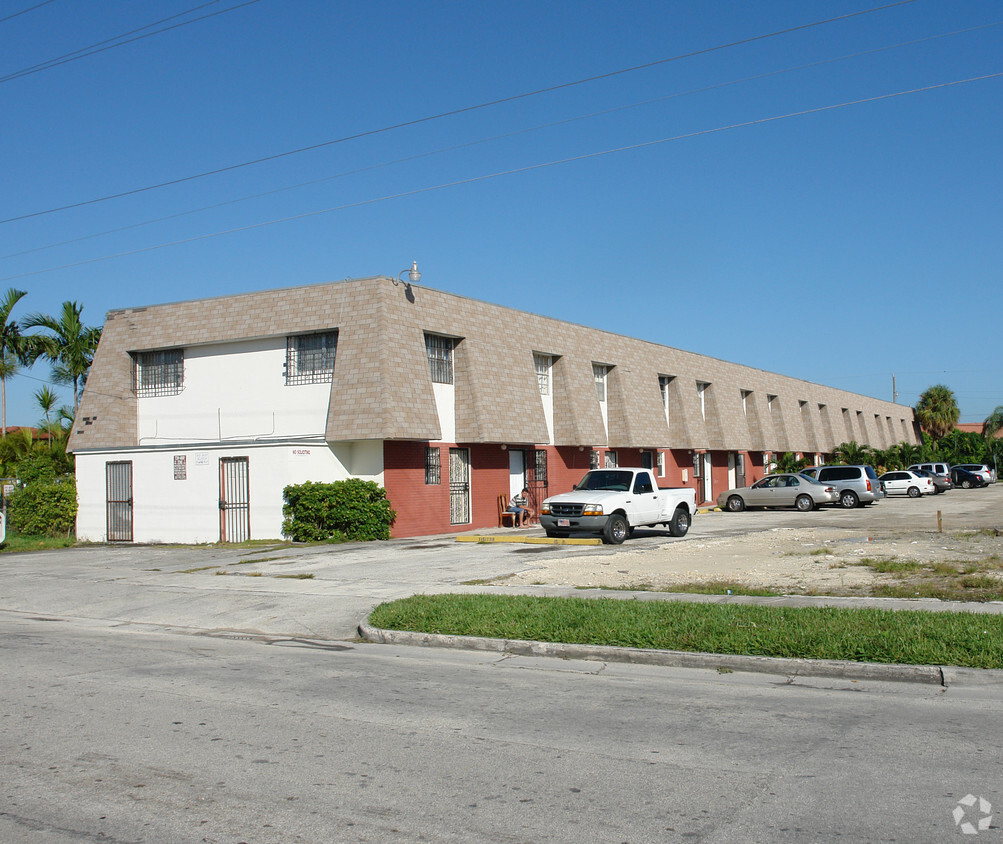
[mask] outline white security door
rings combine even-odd
[[[713,501],[713,494],[711,473],[712,469],[712,457],[711,453],[707,452],[701,455],[703,464],[702,469],[703,501]]]
[[[519,449],[509,450],[510,460],[510,498],[519,495],[526,486],[526,451]]]
[[[465,448],[449,448],[450,505],[450,524],[466,524],[470,522],[470,450]]]

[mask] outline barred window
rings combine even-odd
[[[538,484],[546,487],[548,483],[547,464],[547,451],[540,449],[535,450],[534,464],[535,474],[534,480]]]
[[[436,485],[440,484],[440,470],[441,466],[440,459],[440,447],[425,447],[425,485]]]
[[[182,391],[184,370],[182,349],[165,350],[134,353],[134,391],[138,397],[151,397],[175,395]]]
[[[606,365],[593,363],[592,365],[595,385],[598,399],[601,403],[606,401],[606,384],[607,374],[610,367]]]
[[[287,349],[285,371],[287,385],[295,385],[317,383],[330,383],[333,379],[338,333],[334,331],[325,333],[287,336]]]
[[[596,469],[600,468],[600,454],[598,450],[590,450],[590,469]]]
[[[550,372],[552,360],[552,356],[534,352],[534,363],[541,395],[550,395]]]
[[[455,344],[453,338],[432,334],[426,334],[425,339],[427,354],[429,362],[432,380],[434,383],[453,384],[453,349]]]
[[[605,468],[617,468],[618,464],[617,451],[610,450],[605,453]]]

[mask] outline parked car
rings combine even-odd
[[[939,494],[950,490],[954,487],[949,474],[945,475],[935,474],[931,472],[920,469],[911,469],[916,474],[928,477],[933,481],[935,489],[935,493]]]
[[[997,472],[985,464],[958,464],[956,468],[960,468],[980,476],[989,484],[997,482]]]
[[[933,495],[936,491],[932,478],[927,474],[923,475],[907,470],[888,471],[879,477],[886,495],[907,495],[912,498],[918,498],[925,494]]]
[[[839,502],[842,507],[849,509],[878,501],[885,496],[875,470],[870,465],[827,465],[819,467],[813,467],[803,470],[801,474],[815,479],[824,484],[836,486],[839,493]]]
[[[968,471],[959,466],[951,468],[951,478],[954,486],[968,489],[988,486],[988,482],[980,475]]]
[[[728,490],[717,496],[717,506],[732,512],[741,512],[747,508],[760,507],[796,507],[799,511],[806,512],[813,510],[824,504],[834,504],[839,500],[838,493],[834,486],[822,484],[812,478],[791,474],[777,474],[767,476],[750,486]]]
[[[915,464],[905,467],[910,471],[926,471],[939,476],[950,478],[950,465],[945,462],[923,462],[925,463]]]

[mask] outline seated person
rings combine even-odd
[[[529,493],[528,489],[524,488],[519,495],[512,497],[506,511],[515,514],[514,522],[516,526],[523,525],[528,523],[532,515],[531,509],[529,507]]]

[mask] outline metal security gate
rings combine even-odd
[[[450,524],[469,524],[470,520],[470,450],[462,448],[449,448],[450,505]]]
[[[530,504],[534,513],[538,513],[540,504],[547,496],[548,483],[547,462],[547,452],[541,449],[537,449],[526,453],[528,457],[526,472],[526,485],[530,493]]]
[[[106,534],[108,542],[133,542],[133,512],[132,461],[106,462]]]
[[[220,520],[220,542],[242,542],[250,539],[249,512],[249,460],[246,456],[245,457],[220,458],[220,486],[219,498]]]

